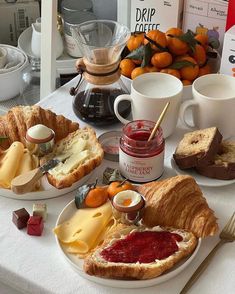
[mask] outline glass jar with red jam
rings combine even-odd
[[[162,175],[164,168],[164,157],[165,141],[163,135],[162,129],[159,127],[156,134],[152,140],[148,141],[148,139],[156,123],[146,120],[137,120],[131,122],[127,124],[123,127],[123,132],[120,140],[119,153],[119,165],[120,171],[125,178],[132,181],[142,183],[152,181],[158,178]]]

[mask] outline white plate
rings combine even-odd
[[[179,168],[175,162],[175,161],[172,157],[171,161],[171,165],[172,167],[178,175],[189,175],[193,177],[196,181],[198,185],[202,186],[211,187],[217,187],[229,185],[235,183],[235,179],[233,180],[220,180],[206,177],[197,173],[196,170],[192,169],[183,170],[179,169]]]
[[[75,63],[76,59],[71,57],[64,52],[56,61],[56,65],[57,69],[60,74],[67,74],[76,73]],[[18,39],[18,47],[26,53],[29,58],[34,58],[34,56],[31,49],[32,29],[32,27],[28,27],[27,29],[22,32]]]
[[[101,284],[107,286],[121,288],[142,288],[151,286],[159,284],[168,280],[172,278],[178,274],[186,268],[192,261],[197,254],[201,244],[201,239],[199,239],[198,244],[192,255],[188,258],[185,259],[176,265],[168,272],[158,277],[152,279],[144,280],[122,280],[108,279],[91,276],[87,274],[83,271],[83,260],[75,256],[77,255],[68,254],[61,244],[56,236],[55,236],[57,244],[62,254],[67,261],[73,268],[77,273],[83,277],[96,283]],[[74,200],[73,200],[67,204],[60,214],[56,222],[56,226],[64,222],[70,218],[75,213],[77,209]]]
[[[76,189],[81,185],[85,183],[91,176],[93,172],[93,171],[78,181],[76,182],[70,187],[62,189],[58,189],[48,183],[48,182],[45,175],[42,179],[41,182],[41,186],[42,190],[23,194],[16,194],[12,191],[9,189],[4,189],[0,188],[0,196],[7,197],[5,198],[10,198],[20,200],[38,200],[54,198],[68,193]]]

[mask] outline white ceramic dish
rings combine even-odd
[[[182,170],[178,167],[173,158],[171,160],[171,165],[172,167],[178,175],[190,175],[196,180],[197,184],[201,186],[212,187],[217,187],[230,185],[234,183],[235,183],[235,179],[233,180],[220,180],[206,177],[199,174],[193,169]]]
[[[75,62],[77,60],[69,56],[64,52],[56,61],[56,65],[58,73],[61,74],[67,74],[76,73]],[[31,46],[32,33],[32,29],[33,28],[29,27],[27,29],[22,32],[18,39],[18,47],[26,53],[29,58],[35,58],[34,54],[32,53]]]
[[[91,176],[93,172],[90,173],[78,181],[76,182],[70,187],[62,189],[58,189],[48,183],[48,182],[45,175],[42,179],[41,182],[41,190],[39,191],[31,192],[23,194],[16,194],[12,191],[9,189],[4,189],[0,188],[0,196],[7,197],[5,198],[10,198],[20,200],[38,200],[54,198],[59,197],[73,191],[86,182]]]
[[[60,251],[63,256],[66,260],[80,276],[84,277],[84,278],[94,282],[100,284],[107,286],[121,288],[141,288],[148,287],[159,284],[168,280],[179,274],[182,271],[189,265],[197,254],[201,244],[201,240],[200,238],[196,248],[191,256],[184,260],[179,263],[166,273],[156,278],[147,280],[122,280],[108,279],[91,276],[87,274],[83,271],[83,260],[76,257],[76,255],[69,254],[66,252],[56,236],[56,241]],[[77,209],[74,200],[73,200],[67,204],[60,214],[57,220],[56,226],[62,223],[67,220],[75,213]]]
[[[0,101],[4,101],[13,98],[19,94],[22,87],[23,81],[21,75],[21,71],[27,66],[28,62],[28,58],[26,54],[21,50],[13,46],[8,45],[4,44],[1,44],[1,48],[5,48],[8,52],[8,56],[9,64],[13,62],[17,62],[19,66],[14,66],[11,68],[7,69],[7,72],[1,73],[0,74]]]
[[[213,73],[217,73],[219,70],[221,58],[219,54],[216,50],[214,50],[217,54],[217,58],[215,59],[209,58],[208,62],[210,65]],[[182,102],[186,100],[188,100],[193,99],[192,92],[192,85],[187,85],[189,86],[184,86],[183,89]],[[131,84],[132,80],[122,75],[122,80],[127,88],[130,93],[131,88]]]

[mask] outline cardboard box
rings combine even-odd
[[[137,31],[147,31],[155,29],[158,29],[164,32],[171,27],[181,27],[182,23],[183,0],[157,0],[117,0],[117,18],[118,22],[122,23],[128,26],[132,32]]]
[[[0,3],[0,43],[8,44],[16,46],[19,35],[28,27],[40,16],[39,3],[36,1],[25,1],[27,2],[7,3]]]
[[[227,15],[228,3],[224,1],[208,0],[203,1],[193,0],[185,0],[184,4],[183,23],[183,30],[186,31],[189,29],[196,33],[201,34],[206,34],[212,37],[218,38],[220,42],[220,47],[219,51],[221,51],[222,47],[225,29]]]
[[[230,75],[235,76],[235,25],[232,27],[225,33],[224,42],[221,61],[220,73]]]

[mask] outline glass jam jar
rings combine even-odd
[[[142,183],[152,181],[158,178],[162,175],[164,168],[164,159],[165,141],[163,137],[163,133],[161,128],[159,127],[154,138],[148,142],[148,139],[155,125],[155,123],[151,121],[143,120],[138,120],[130,122],[123,127],[123,132],[120,140],[119,153],[119,165],[120,171],[125,178],[132,181]]]

